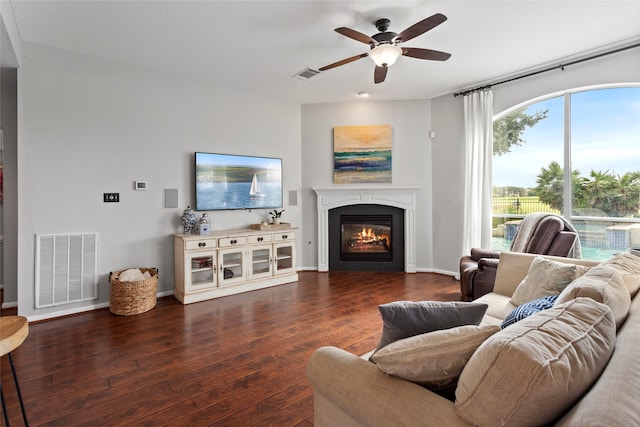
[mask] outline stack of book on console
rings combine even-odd
[[[204,268],[211,267],[213,262],[212,258],[210,257],[202,257],[200,258],[193,258],[192,261],[192,268]]]

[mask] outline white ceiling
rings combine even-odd
[[[21,40],[160,71],[181,77],[244,90],[301,103],[337,102],[354,100],[358,91],[369,91],[375,100],[392,100],[430,98],[544,65],[557,65],[562,59],[640,41],[640,0],[570,1],[425,1],[407,0],[373,1],[316,1],[310,0],[262,1],[38,1],[10,0]],[[441,50],[453,54],[447,62],[427,61],[402,56],[389,70],[386,81],[376,86],[373,82],[374,63],[367,58],[324,72],[305,82],[291,77],[308,66],[314,69],[369,50],[368,46],[334,32],[335,27],[346,26],[369,35],[377,32],[372,23],[381,16],[391,19],[391,31],[398,32],[435,13],[443,13],[449,20],[432,30],[407,42],[405,46]]]

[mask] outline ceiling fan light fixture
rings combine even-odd
[[[383,67],[388,67],[395,63],[398,57],[402,55],[402,49],[394,44],[379,44],[370,51],[369,55],[376,65]]]

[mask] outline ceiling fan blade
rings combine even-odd
[[[323,67],[319,68],[319,71],[323,71],[343,65],[344,65],[357,60],[368,56],[370,54],[366,53],[356,55],[352,57],[348,58],[342,60],[328,65]]]
[[[381,83],[385,80],[387,73],[388,67],[375,66],[374,76],[374,80],[375,84]]]
[[[447,17],[443,14],[437,13],[415,24],[398,34],[396,38],[396,42],[405,42],[414,38],[428,31],[446,21]]]
[[[444,61],[451,57],[450,53],[443,52],[435,50],[416,48],[402,47],[403,55],[406,56],[421,59],[429,60]]]
[[[355,30],[345,27],[335,28],[335,31],[345,36],[360,42],[367,44],[377,44],[377,41],[371,37]]]

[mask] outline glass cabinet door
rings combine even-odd
[[[274,243],[274,275],[284,274],[288,274],[295,271],[296,262],[295,261],[296,248],[294,242]]]
[[[192,291],[204,290],[216,286],[217,278],[216,263],[217,259],[216,255],[216,251],[202,251],[196,253],[188,254],[185,258],[185,272],[187,273],[185,279],[185,291]]]
[[[253,246],[248,249],[250,263],[249,270],[250,279],[254,279],[272,276],[272,245]]]
[[[232,248],[228,249],[220,249],[218,252],[218,263],[219,267],[218,272],[218,282],[219,286],[222,286],[244,281],[245,280],[244,255],[244,250],[241,248]]]

